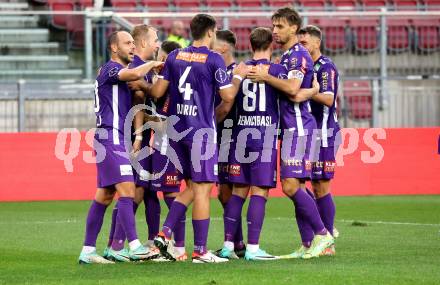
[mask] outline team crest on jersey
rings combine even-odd
[[[297,66],[298,62],[298,59],[295,57],[291,59],[291,65],[293,66]]]
[[[316,72],[319,71],[319,70],[321,66],[320,62],[319,64],[318,62],[316,65],[315,63],[314,69]]]
[[[228,78],[227,72],[223,69],[219,68],[215,73],[215,78],[217,82],[221,83],[225,83]]]
[[[324,172],[334,172],[336,162],[335,164],[335,161],[326,161],[325,164],[324,168]]]
[[[231,166],[230,164],[229,170],[229,174],[233,176],[240,176],[241,172],[241,166],[237,164],[232,164]]]
[[[119,70],[119,69],[118,67],[114,67],[108,72],[108,76],[111,77],[112,77],[118,74]]]

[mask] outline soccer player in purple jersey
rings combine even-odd
[[[335,164],[335,158],[340,142],[340,129],[337,118],[336,107],[336,102],[339,79],[339,73],[334,63],[329,57],[322,55],[320,50],[322,33],[318,27],[310,25],[303,28],[299,31],[299,36],[301,44],[309,51],[314,62],[314,67],[320,87],[319,93],[311,97],[311,106],[312,112],[317,122],[317,128],[319,129],[320,145],[317,161],[313,163],[312,172],[312,184],[318,209],[325,226],[331,235],[335,236],[334,231],[335,205],[330,190],[330,183],[334,176]],[[334,245],[325,250],[324,255],[335,255],[335,250]],[[306,230],[312,231],[310,227]]]
[[[237,258],[234,252],[234,240],[241,215],[242,209],[249,192],[251,193],[250,201],[247,213],[248,233],[248,242],[245,254],[245,260],[275,260],[276,257],[259,248],[259,240],[265,213],[265,207],[269,189],[276,186],[277,172],[277,138],[279,118],[279,103],[280,91],[263,82],[253,82],[249,79],[243,80],[236,98],[237,118],[233,131],[232,138],[233,145],[229,159],[229,180],[233,185],[232,195],[226,207],[224,216],[225,232],[225,241],[219,256],[226,258]],[[250,35],[250,41],[254,58],[245,62],[249,69],[258,68],[267,69],[269,74],[278,78],[287,78],[287,70],[284,66],[270,62],[272,51],[272,30],[265,28],[255,28]]]
[[[302,19],[294,9],[286,7],[277,10],[272,16],[273,30],[275,41],[280,44],[284,53],[280,61],[288,70],[288,79],[280,79],[258,70],[255,74],[251,72],[247,76],[258,81],[263,81],[285,92],[287,96],[281,98],[280,105],[282,137],[281,158],[281,169],[280,173],[283,192],[294,202],[296,218],[303,244],[301,249],[288,256],[306,259],[319,256],[325,249],[333,244],[334,239],[326,229],[321,219],[314,199],[305,192],[305,181],[310,179],[312,166],[310,154],[314,144],[313,133],[316,128],[316,122],[313,116],[309,111],[309,99],[314,93],[307,94],[304,98],[296,95],[301,88],[311,88],[314,76],[313,67],[313,61],[308,52],[298,41],[297,33],[301,27]],[[310,225],[313,230],[313,235],[307,236],[304,228]]]
[[[218,135],[217,139],[217,143],[219,147],[219,153],[218,198],[224,210],[232,194],[232,185],[229,181],[229,169],[228,165],[230,146],[231,142],[232,128],[236,121],[236,109],[234,104],[231,110],[223,121],[217,123],[217,131]],[[233,75],[233,70],[236,65],[234,54],[236,43],[236,36],[231,30],[220,30],[216,32],[216,40],[212,49],[220,54],[221,54],[225,62],[228,76],[232,79]],[[238,221],[239,224],[234,239],[234,244],[235,254],[240,258],[244,257],[246,248],[243,241],[242,224],[241,215]],[[217,94],[215,103],[216,107],[221,101],[221,98]],[[221,252],[221,248],[215,252],[217,256]]]
[[[101,158],[97,158],[97,189],[95,198],[89,210],[86,225],[85,241],[79,259],[79,264],[100,263],[111,263],[96,253],[96,240],[101,229],[106,208],[112,201],[116,192],[119,196],[118,203],[118,211],[116,219],[121,223],[129,243],[129,257],[133,260],[145,259],[149,251],[140,243],[137,235],[133,210],[133,200],[135,192],[133,173],[129,157],[124,145],[124,127],[125,119],[132,105],[132,98],[131,93],[126,82],[140,79],[153,68],[160,67],[162,63],[153,61],[132,69],[127,68],[128,64],[133,61],[135,47],[133,38],[129,33],[122,31],[111,33],[108,46],[111,53],[111,60],[104,64],[99,70],[95,85],[95,108],[97,128],[95,136],[94,149]]]
[[[167,134],[160,128],[154,130],[152,161],[152,170],[151,191],[155,193],[162,190],[166,206],[170,209],[173,202],[179,193],[181,184],[181,179],[175,166],[167,157],[168,139]],[[188,258],[185,247],[185,238],[186,214],[184,213],[176,224],[173,232],[175,257],[176,261],[186,261]],[[162,122],[169,114],[170,103],[170,96],[166,95],[160,98],[152,100],[152,106],[155,111],[154,118],[155,122]],[[169,53],[182,47],[178,43],[169,41],[164,41],[161,46],[158,56],[158,60],[165,61]],[[154,261],[170,261],[162,256],[158,256]],[[156,235],[160,232],[158,228]],[[160,249],[155,248],[158,253]]]
[[[190,28],[194,43],[189,47],[174,51],[168,56],[158,81],[151,88],[150,95],[155,98],[159,98],[165,95],[168,90],[171,102],[170,107],[170,113],[179,119],[174,128],[179,134],[186,133],[185,137],[178,142],[170,141],[170,146],[177,154],[180,165],[181,176],[185,179],[187,187],[175,199],[165,221],[161,232],[155,240],[155,245],[160,248],[162,255],[171,259],[175,259],[170,240],[176,224],[189,205],[194,202],[193,208],[194,250],[192,258],[193,263],[215,263],[228,261],[227,259],[219,258],[207,250],[207,240],[209,224],[210,194],[214,182],[217,182],[216,114],[219,121],[223,120],[231,108],[240,83],[240,79],[234,78],[233,85],[227,75],[225,63],[219,54],[210,50],[216,36],[216,21],[212,16],[204,14],[198,14],[191,21]],[[218,90],[222,100],[218,107],[214,110],[215,95]],[[235,70],[244,77],[247,72],[243,63]]]
[[[149,232],[153,232],[153,238],[159,230],[160,216],[160,205],[156,195],[149,195],[149,180],[147,173],[150,169],[150,160],[148,156],[140,161],[141,169],[135,169],[133,174],[136,187],[133,208],[135,214],[141,201],[145,200],[146,209],[145,214]],[[134,68],[143,64],[147,61],[154,58],[159,48],[157,33],[156,29],[147,25],[138,25],[133,29],[132,34],[136,46],[134,58],[128,67]],[[108,248],[103,256],[113,261],[130,262],[128,252],[123,250],[126,238],[124,230],[116,218],[118,210],[118,204],[116,204],[113,211],[112,218],[112,222],[108,244]],[[142,148],[148,145],[151,133],[149,129],[143,132],[138,132],[142,126],[144,119],[144,111],[135,113],[134,128],[136,134],[133,144],[133,152],[136,153]],[[145,97],[143,92],[139,90],[132,91],[133,97],[133,105],[141,104],[145,104]],[[151,83],[151,71],[141,80],[130,82],[129,86],[133,88],[137,85],[142,85],[144,81]],[[144,199],[144,192],[146,197],[153,197]],[[157,204],[153,202],[157,199]]]

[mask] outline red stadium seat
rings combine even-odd
[[[236,0],[237,6],[244,8],[257,7],[261,7],[263,5],[262,0]]]
[[[290,7],[294,5],[295,3],[295,1],[291,0],[268,0],[268,5],[272,7],[277,7],[275,8],[290,6]]]
[[[185,10],[192,9],[198,9],[200,4],[200,1],[196,0],[174,0],[174,5],[180,9],[187,9]]]
[[[328,1],[333,5],[334,8],[342,10],[356,10],[357,6],[357,4],[355,0],[332,0]]]
[[[325,8],[325,1],[323,0],[300,0],[298,1],[305,10],[324,10]]]
[[[73,11],[75,8],[75,3],[74,1],[64,0],[49,0],[48,2],[49,6],[52,11]],[[54,27],[62,29],[66,29],[67,25],[68,18],[72,16],[62,15],[53,15],[51,19],[51,23]]]
[[[214,9],[225,8],[229,8],[233,6],[233,1],[229,0],[228,1],[220,0],[207,0],[206,3],[207,6]]]
[[[94,5],[94,1],[92,0],[79,0],[78,3],[81,9],[83,10],[88,7],[93,7]]]
[[[169,6],[169,4],[167,0],[142,0],[141,3],[142,6],[149,10],[168,10]]]
[[[376,51],[379,47],[378,19],[362,19],[352,19],[350,25],[352,29],[353,33],[354,46],[357,51],[367,52]]]
[[[440,10],[440,0],[424,0],[425,5],[427,10]]]
[[[237,38],[237,42],[236,49],[239,51],[248,51],[249,49],[249,35],[252,29],[256,27],[258,24],[256,19],[252,19],[248,18],[240,19],[232,18],[234,19],[230,19],[229,25],[231,30],[235,33]]]
[[[323,39],[324,49],[329,52],[341,52],[345,51],[349,49],[349,43],[347,33],[346,25],[346,21],[339,19],[322,18],[320,19],[312,20],[311,23],[315,22],[321,29],[323,33]]]
[[[412,10],[414,11],[418,9],[418,1],[416,0],[391,0],[392,3],[395,10]]]
[[[440,46],[440,23],[438,18],[433,18],[431,19],[427,18],[422,19],[414,19],[412,20],[415,31],[415,39],[417,48],[422,51],[426,51],[430,52],[439,50]]]
[[[137,4],[136,0],[111,0],[112,7],[117,11],[135,11],[137,7]]]
[[[371,84],[369,80],[346,80],[343,85],[344,87],[344,91],[343,96],[345,100],[346,106],[347,111],[350,118],[356,120],[366,120],[371,119],[372,115],[372,91]]]
[[[67,22],[68,40],[68,44],[69,48],[79,48],[77,49],[84,47],[84,16],[82,15],[75,15],[68,18]]]
[[[406,51],[410,49],[411,40],[409,19],[387,19],[387,28],[388,26],[387,35],[387,41],[388,49],[394,51]]]
[[[383,7],[387,7],[387,0],[361,0],[361,5],[362,5],[364,10],[371,11],[380,10],[382,6]]]

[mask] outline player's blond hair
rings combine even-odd
[[[148,37],[148,33],[151,29],[153,31],[157,31],[155,28],[149,25],[143,24],[142,24],[134,27],[131,33],[132,36],[135,42],[136,43],[137,43],[143,39],[147,38]]]

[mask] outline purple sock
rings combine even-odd
[[[186,218],[186,214],[184,213],[183,215],[175,225],[174,228],[174,234],[175,246],[178,247],[184,247],[185,245],[185,236]],[[164,197],[165,202],[167,205],[170,210],[172,204],[175,199],[175,197]]]
[[[117,212],[118,214],[117,203],[113,209],[112,214],[112,219],[111,226],[110,230],[108,243],[107,246],[110,247],[113,241],[114,234],[115,230],[115,228],[117,221]]]
[[[86,222],[86,230],[85,237],[84,246],[90,246],[95,247],[97,238],[102,226],[103,222],[104,216],[107,206],[99,203],[95,201],[93,201],[91,206],[89,210]]]
[[[256,245],[259,244],[259,240],[262,228],[265,212],[266,199],[264,197],[256,195],[252,195],[250,198],[250,202],[248,208],[247,216],[248,230],[248,244],[252,244]]]
[[[133,198],[127,197],[120,197],[118,201],[118,214],[117,219],[121,224],[123,228],[128,241],[129,242],[138,239],[136,230],[135,217],[133,210],[134,208],[133,203]],[[116,238],[116,230],[114,238]]]
[[[126,236],[124,229],[120,221],[118,220],[117,219],[114,228],[113,238],[111,243],[110,245],[113,249],[118,251],[123,249],[125,244]],[[133,212],[135,216],[139,205],[134,202],[133,203]],[[115,206],[116,212],[118,212],[117,208],[118,206],[118,202]]]
[[[232,195],[230,199],[227,204],[225,211],[224,218],[225,241],[229,241],[233,242],[235,239],[235,235],[237,231],[238,224],[239,218],[240,220],[243,205],[246,200],[236,195]]]
[[[302,242],[302,243],[306,248],[310,247],[314,237],[314,233],[312,228],[311,226],[303,216],[299,213],[298,208],[299,207],[295,207],[295,214],[298,227]]]
[[[172,204],[165,221],[162,228],[162,231],[168,239],[171,239],[171,237],[176,225],[181,218],[181,217],[185,215],[187,208],[185,205],[175,200]]]
[[[329,193],[323,197],[317,199],[316,202],[318,210],[320,214],[322,220],[327,230],[333,235],[333,230],[335,214],[335,206],[331,193]]]
[[[194,235],[194,252],[201,255],[205,254],[207,251],[207,242],[209,227],[210,219],[208,218],[209,219],[199,220],[192,220]]]
[[[302,189],[298,189],[298,191],[294,195],[290,197],[298,210],[299,215],[303,217],[311,226],[315,234],[323,235],[327,232],[323,223],[320,217],[315,201]]]
[[[157,192],[151,191],[146,190],[144,195],[145,213],[146,221],[148,228],[148,240],[153,240],[157,235],[159,231],[160,223],[160,215],[161,211],[160,204],[159,200],[157,196]]]

